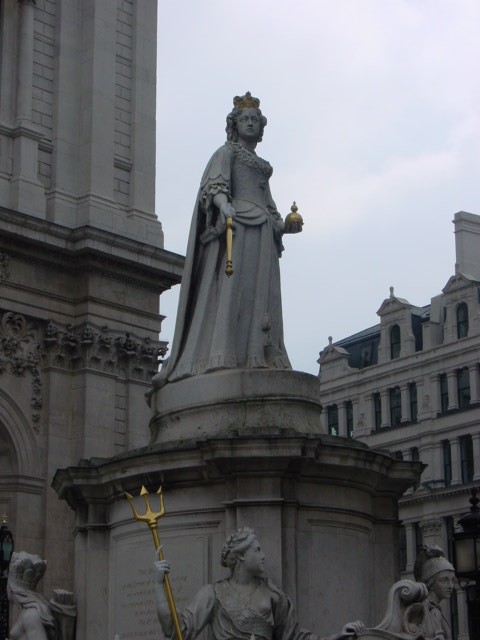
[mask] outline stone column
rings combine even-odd
[[[450,440],[451,450],[452,476],[451,485],[456,485],[461,484],[461,460],[460,443],[458,438],[453,438]]]
[[[385,427],[390,426],[390,416],[389,405],[388,390],[384,390],[380,392],[381,398],[381,427]]]
[[[77,225],[90,225],[111,230],[119,229],[124,230],[125,224],[114,200],[114,155],[115,89],[116,24],[117,6],[116,0],[103,0],[99,2],[85,0],[84,5],[82,27],[83,35],[81,83],[79,169],[77,178],[80,200],[77,211]]]
[[[359,398],[353,398],[352,401],[353,426],[353,436],[356,437],[357,426],[359,423],[360,411],[360,405]]]
[[[62,2],[57,4],[57,14],[56,45],[58,52],[56,60],[56,82],[57,90],[54,96],[56,114],[53,138],[52,188],[47,197],[47,218],[65,226],[75,225],[77,199],[77,185],[80,168],[78,151],[80,130],[79,122],[82,97],[79,79],[82,72],[82,57],[76,53],[81,50],[82,24],[82,2]]]
[[[473,482],[480,482],[480,432],[477,432],[472,435],[473,452],[474,466],[474,473]]]
[[[443,481],[443,444],[440,440],[440,442],[431,443],[430,450],[430,461],[428,461],[431,468],[431,479],[435,482],[439,481]]]
[[[440,374],[434,374],[430,376],[430,411],[429,413],[431,417],[435,417],[437,413],[441,412],[440,386]],[[426,396],[425,399],[426,402]]]
[[[409,388],[408,384],[402,384],[401,387],[401,423],[409,422],[411,419],[410,403],[409,392]]]
[[[419,422],[429,417],[430,412],[432,407],[431,405],[432,399],[429,394],[425,394],[424,380],[422,378],[416,382],[417,386],[417,421]]]
[[[470,404],[480,403],[480,382],[479,369],[478,364],[474,364],[469,366],[470,392]]]
[[[447,373],[448,390],[449,398],[448,405],[448,409],[458,409],[458,404],[457,381],[457,376],[456,371],[451,371]]]
[[[42,136],[42,132],[32,121],[33,51],[34,25],[34,0],[20,0],[20,8],[17,71],[16,121],[13,133],[14,140],[12,180],[10,186],[10,207],[21,212],[44,218],[46,205],[44,188],[38,178],[38,144]]]
[[[416,550],[414,529],[412,523],[405,523],[406,532],[407,550],[407,561],[406,572],[413,572],[413,568],[416,558]]]

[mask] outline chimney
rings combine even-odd
[[[455,273],[472,277],[476,280],[480,281],[480,216],[467,212],[461,211],[454,214],[456,256]]]

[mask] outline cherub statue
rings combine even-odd
[[[221,565],[230,569],[231,577],[203,586],[179,617],[183,640],[194,640],[204,628],[209,626],[214,640],[250,640],[254,636],[256,640],[320,640],[317,636],[299,626],[292,602],[279,588],[263,575],[265,555],[252,528],[245,527],[238,530],[227,538],[222,550]],[[173,632],[173,624],[162,584],[165,572],[169,572],[170,566],[166,560],[157,561],[154,565],[155,592],[157,601],[157,612],[165,637],[171,637]],[[329,640],[338,640],[355,637],[363,628],[363,624],[359,621],[345,625],[339,633],[331,636]]]
[[[49,603],[42,595],[35,592],[38,583],[45,574],[47,565],[46,561],[37,556],[21,551],[12,554],[9,570],[7,587],[9,599],[21,608],[17,621],[11,629],[9,636],[10,640],[73,640],[75,633],[76,607],[73,594],[67,591],[55,590],[52,598]]]

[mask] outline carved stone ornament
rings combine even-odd
[[[39,427],[40,411],[43,405],[41,371],[39,366],[40,360],[39,328],[32,322],[27,321],[23,315],[7,312],[0,316],[0,374],[7,374],[19,377],[25,377],[28,373],[31,377],[31,398],[30,403],[32,411],[31,416],[34,428],[37,432]]]
[[[148,336],[142,339],[125,332],[111,331],[108,326],[98,327],[88,322],[77,326],[70,324],[63,326],[48,320],[44,330],[42,354],[45,366],[57,367],[69,370],[76,370],[85,368],[112,373],[130,379],[149,381],[158,370],[159,364],[167,351],[167,343],[160,341],[152,341]]]
[[[401,580],[393,585],[388,593],[387,609],[384,617],[379,625],[371,629],[365,628],[358,635],[365,640],[376,638],[412,640],[417,640],[425,637],[422,626],[425,614],[424,604],[429,595],[425,584],[408,580]]]

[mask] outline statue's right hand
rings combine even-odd
[[[220,207],[220,213],[224,222],[226,222],[226,218],[228,217],[235,218],[236,212],[234,208],[231,204],[231,203],[227,201],[228,202],[222,202],[221,206]]]
[[[170,571],[170,565],[166,559],[160,560],[159,556],[162,550],[162,545],[155,551],[154,572],[154,582],[158,584],[163,583],[165,574],[168,574]]]

